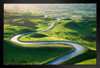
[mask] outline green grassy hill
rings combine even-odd
[[[93,59],[86,60],[82,62],[77,63],[74,65],[96,65],[96,59],[97,58]]]
[[[13,37],[15,35],[28,32],[32,32],[43,29],[47,28],[50,24],[50,23],[56,19],[49,17],[47,18],[39,16],[36,15],[32,16],[26,14],[26,15],[22,16],[23,14],[20,14],[18,18],[16,15],[16,13],[10,13],[7,15],[6,13],[4,20],[4,65],[39,65],[44,64],[60,57],[70,53],[73,51],[74,51],[75,48],[69,45],[57,44],[52,44],[36,45],[26,45],[15,43],[11,41],[10,42],[11,37]],[[48,37],[49,40],[51,38],[47,36],[49,35],[42,34],[40,33],[38,34],[30,35],[30,38],[34,37],[38,39],[38,38]],[[54,40],[53,41],[57,39],[58,40],[57,38],[52,37],[50,41],[54,38]],[[37,42],[38,41],[40,40],[37,40]],[[24,17],[24,16],[25,16],[25,19]],[[35,40],[37,39],[33,39]]]
[[[55,23],[55,26],[51,29],[47,31],[39,33],[41,35],[43,35],[43,37],[34,37],[34,34],[25,35],[20,37],[19,40],[22,41],[26,41],[30,42],[37,41],[68,41],[78,43],[84,46],[90,50],[92,50],[88,52],[88,51],[89,50],[85,51],[84,52],[81,56],[74,57],[77,58],[75,59],[73,57],[74,61],[74,62],[72,60],[66,61],[64,62],[65,66],[67,64],[73,64],[77,62],[83,61],[85,60],[89,61],[87,60],[89,59],[96,58],[96,21],[95,19],[90,19],[86,20],[82,19],[84,20],[73,20],[64,18],[60,21]],[[80,57],[80,59],[80,60],[76,61],[78,60],[75,60]],[[89,57],[88,57],[91,52],[92,55]],[[85,58],[83,59],[81,59],[83,57],[85,54]],[[93,60],[94,61],[95,61],[94,64],[96,64],[95,62],[97,61],[95,60]],[[87,63],[88,66],[88,61]],[[79,65],[81,64],[76,64]],[[93,52],[94,50],[95,52]],[[91,59],[91,63],[92,61]]]
[[[4,40],[4,65],[40,65],[51,61],[55,59],[65,55],[72,52],[74,49],[72,46],[68,45],[59,44],[55,44],[49,45],[51,44],[37,45],[25,45],[16,43],[6,40]]]
[[[47,35],[44,37],[36,38],[35,39],[34,34],[25,35],[19,38],[20,41],[47,41],[45,40],[49,41],[52,40],[50,41],[55,41],[53,40],[58,41],[69,41],[79,43],[88,47],[96,49],[96,20],[94,19],[92,19],[88,20],[78,20],[80,21],[74,20],[76,21],[72,20],[64,20],[57,22],[53,28],[47,31],[39,33],[42,34]],[[50,37],[50,40],[49,39]]]
[[[74,65],[72,64],[79,65],[85,65],[96,64],[96,59],[93,58],[96,58],[96,24],[96,4],[4,4],[4,65],[40,65],[44,64],[67,54],[71,53],[75,48],[69,45],[59,44],[55,44],[31,45],[25,45],[16,43],[11,41],[10,39],[14,36],[18,34],[29,32],[32,32],[42,30],[48,27],[52,22],[56,20],[55,18],[61,18],[61,21],[56,22],[53,28],[49,30],[44,32],[26,35],[21,36],[18,40],[23,41],[33,42],[44,41],[66,41],[73,42],[81,44],[85,48],[84,52],[79,55],[64,62],[59,65]],[[46,15],[49,17],[44,17],[44,15]]]

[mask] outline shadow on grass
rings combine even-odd
[[[72,65],[76,63],[81,62],[85,60],[96,58],[96,51],[93,51],[89,49],[88,51],[75,57],[64,62],[59,65]]]
[[[88,32],[92,32],[93,35],[95,32],[93,32],[93,28],[95,28],[96,27],[96,21],[88,21],[88,20],[85,21],[85,20],[81,22],[76,22],[76,21],[68,22],[68,23],[66,23],[63,25],[65,28],[68,28],[74,30],[78,32],[78,34],[81,34],[81,35],[88,34]],[[84,28],[84,26],[86,27]],[[92,23],[92,26],[91,26]],[[84,32],[86,32],[84,33]],[[94,22],[95,22],[95,23]],[[93,26],[93,27],[92,26]],[[86,33],[87,32],[87,33]]]
[[[47,37],[47,35],[43,34],[33,33],[35,34],[31,34],[30,37],[39,38]]]

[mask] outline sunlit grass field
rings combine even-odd
[[[96,57],[95,59],[91,59],[83,61],[84,62],[77,63],[74,65],[96,65]]]

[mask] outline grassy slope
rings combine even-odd
[[[93,51],[89,49],[88,51],[81,54],[75,57],[64,62],[59,65],[71,65],[77,63],[79,63],[78,65],[82,65],[81,63],[78,62],[80,62],[84,63],[84,60],[88,61],[87,62],[87,64],[83,64],[84,65],[89,65],[93,63],[89,63],[89,59],[97,58],[96,57],[96,51]],[[91,60],[91,62],[95,61],[94,64],[96,64],[96,61],[95,60]]]
[[[50,41],[55,41],[53,40],[58,41],[69,41],[79,43],[83,45],[85,45],[89,48],[94,49],[96,49],[96,21],[94,20],[87,21],[89,20],[85,21],[86,20],[81,21],[83,20],[77,21],[75,21],[75,22],[71,20],[63,20],[61,21],[56,23],[54,27],[50,30],[40,33],[48,36],[44,37],[36,38],[35,39],[34,34],[25,35],[19,38],[20,41],[47,41],[45,40]],[[47,39],[51,38],[50,39],[50,40]]]
[[[34,42],[43,41],[67,41],[64,39],[58,38],[50,36],[49,37],[46,33],[42,32],[43,33],[38,33],[26,35],[19,37],[18,40],[26,42],[26,41],[31,42],[36,41]],[[41,36],[41,35],[45,35],[46,36]],[[37,35],[37,36],[36,37],[36,35]]]
[[[30,32],[37,31],[29,27],[16,26],[13,26],[9,24],[4,24],[4,39],[7,40],[11,40],[9,39],[15,35],[26,32]]]
[[[85,21],[74,22],[71,20],[63,20],[61,21],[56,23],[54,28],[45,32],[46,33],[52,36],[52,37],[56,37],[66,39],[66,40],[74,42],[79,43],[83,45],[86,45],[88,47],[95,48],[96,50],[96,30],[93,29],[96,28],[96,21],[95,20],[87,21],[83,20]]]
[[[56,20],[56,19],[49,17],[46,18],[44,17],[37,19],[30,19],[30,21],[36,23],[37,25],[36,24],[37,29],[35,30],[39,30],[37,31],[42,30],[48,28],[51,23]]]
[[[4,40],[4,64],[9,65],[7,64],[15,65],[13,64],[21,65],[19,64],[23,65],[21,64],[25,65],[23,64],[27,65],[25,64],[32,65],[30,64],[36,65],[40,65],[45,63],[48,62],[52,61],[52,60],[62,56],[73,51],[74,49],[73,50],[72,46],[65,45],[59,44],[54,44],[50,45],[50,44],[45,45],[47,44],[41,45],[24,45],[16,43],[10,41]]]
[[[25,18],[21,18],[24,16],[22,15],[23,16],[19,16],[17,17],[12,15],[16,15],[17,14],[12,14],[11,17],[8,15],[10,17],[5,18],[4,31],[4,64],[35,64],[39,65],[40,64],[44,64],[44,63],[52,61],[52,60],[62,56],[71,52],[75,49],[71,46],[59,44],[55,44],[41,45],[26,45],[14,43],[10,41],[11,37],[13,37],[15,35],[22,33],[30,32],[40,30],[38,29],[43,29],[48,27],[49,25],[50,22],[51,24],[50,20],[51,21],[55,20],[51,18],[35,17],[34,18],[32,17],[27,16],[27,14]],[[45,23],[41,23],[43,22],[48,23],[45,26],[47,27],[40,28],[42,27],[38,25],[42,25]],[[32,26],[31,27],[27,25],[28,26],[24,25],[27,22],[31,22],[28,24]],[[34,28],[33,25],[30,24],[33,23],[34,23]],[[38,26],[38,28],[35,27]],[[27,17],[27,20],[26,18],[26,17]],[[24,23],[23,21],[24,19]]]
[[[77,63],[74,65],[96,65],[96,59],[97,58],[93,59],[86,60],[82,62]]]
[[[74,23],[76,22],[72,23],[71,24],[71,20],[67,21],[69,20],[63,20],[65,21],[57,22],[56,24],[54,28],[54,29],[47,31],[48,35],[49,34],[52,32],[54,34],[50,34],[54,37],[61,37],[73,42],[80,43],[78,44],[84,45],[88,48],[92,50],[92,51],[91,51],[88,53],[88,51],[84,53],[80,56],[74,57],[76,58],[71,59],[68,61],[62,62],[65,64],[73,64],[77,62],[84,61],[82,60],[87,60],[87,62],[88,62],[87,58],[88,59],[96,58],[96,51],[94,54],[93,50],[94,52],[96,49],[96,21],[95,20],[91,20],[87,21],[89,20],[85,21],[85,20],[81,22],[82,21],[78,22]],[[88,54],[90,53],[93,53],[93,55],[89,56]],[[84,36],[90,36],[88,38]],[[92,63],[94,60],[91,60]],[[95,36],[95,38],[92,37]],[[95,61],[94,64],[96,64]],[[84,58],[82,57],[85,56]],[[81,64],[76,64],[79,65]]]
[[[84,64],[84,60],[87,60],[87,61],[87,65],[89,61],[88,60],[88,59],[96,58],[96,50],[95,52],[96,48],[96,21],[93,19],[89,19],[91,20],[85,20],[81,21],[83,20],[77,21],[67,20],[63,20],[59,22],[56,23],[54,28],[45,32],[40,33],[48,36],[47,37],[37,38],[36,39],[33,35],[35,34],[31,34],[29,35],[23,36],[20,38],[18,39],[21,41],[35,41],[32,39],[35,39],[37,41],[54,41],[54,40],[58,41],[69,41],[73,42],[78,43],[85,46],[91,50],[91,51],[88,52],[84,51],[86,53],[81,54],[81,57],[80,55],[75,57],[74,59],[71,59],[68,61],[66,61],[63,63],[60,64],[73,64],[77,62],[82,62],[82,60]],[[48,38],[53,38],[53,39],[53,40],[48,40]],[[58,39],[58,40],[54,39],[54,38],[59,38]],[[86,56],[83,58],[84,54]],[[79,58],[80,58],[79,60],[75,60]],[[94,60],[91,60],[92,63]],[[88,55],[93,54],[90,56]],[[59,40],[61,39],[62,39],[64,40]],[[96,64],[95,61],[94,64]],[[81,64],[76,64],[79,65]],[[82,57],[83,59],[81,59]],[[73,61],[74,60],[74,63]]]

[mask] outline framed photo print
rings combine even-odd
[[[2,31],[1,36],[2,34],[2,46],[0,47],[2,51],[1,50],[2,58],[1,56],[2,63],[1,61],[2,67],[8,68],[6,67],[20,67],[24,68],[28,67],[33,68],[33,67],[44,68],[51,68],[49,67],[56,68],[75,68],[79,67],[80,68],[84,67],[91,68],[99,68],[99,62],[100,58],[98,57],[99,55],[99,37],[97,31],[98,30],[100,31],[98,26],[97,15],[97,2],[93,0],[88,0],[90,1],[84,0],[76,0],[78,1],[72,0],[68,1],[68,0],[43,0],[44,1],[36,0],[22,0],[24,1],[16,0],[4,0],[2,4],[1,10],[1,26],[3,26],[1,30]]]

